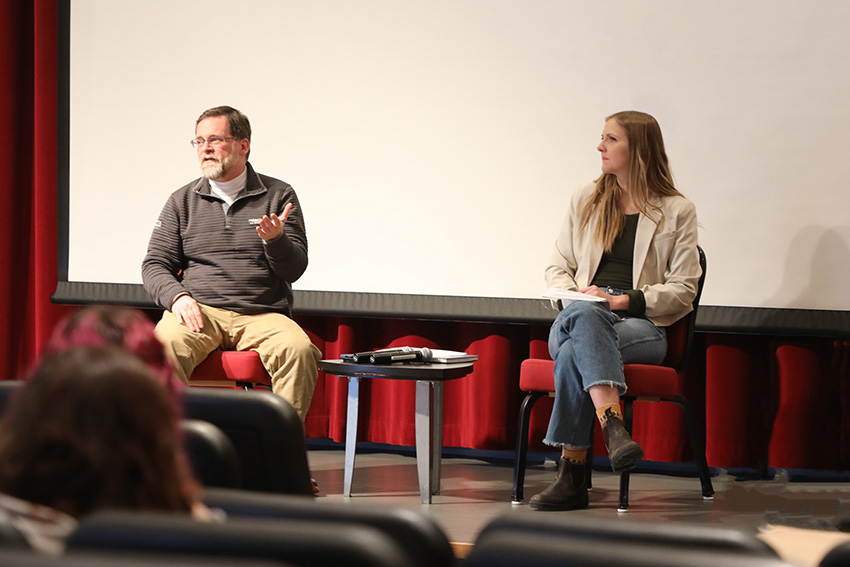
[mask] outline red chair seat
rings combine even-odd
[[[636,398],[671,399],[682,394],[682,385],[680,376],[675,369],[668,367],[640,364],[625,364],[624,370],[627,387],[627,395]]]
[[[231,351],[215,350],[200,364],[194,370],[190,379],[190,385],[217,385],[226,386],[230,383],[234,383],[238,386],[251,389],[255,383],[271,387],[271,379],[262,364],[259,354],[255,350],[237,351]]]
[[[554,392],[554,376],[553,372],[554,362],[549,359],[526,359],[521,364],[519,389],[524,392],[543,391]]]
[[[624,370],[629,396],[637,398],[672,398],[682,393],[681,388],[680,378],[675,369],[667,367],[641,364],[625,364]],[[520,376],[520,389],[524,392],[554,392],[554,361],[547,359],[527,359],[522,362]]]

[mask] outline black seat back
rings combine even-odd
[[[185,450],[195,478],[206,487],[240,488],[242,484],[241,464],[237,453],[230,439],[216,426],[206,421],[196,420],[181,420],[181,427]]]
[[[557,539],[570,539],[583,545],[609,547],[613,545],[632,544],[663,545],[670,548],[676,547],[689,549],[722,550],[753,555],[778,557],[773,549],[757,537],[755,530],[747,530],[740,528],[666,522],[629,521],[625,520],[611,521],[607,519],[582,516],[519,516],[507,515],[495,519],[486,525],[479,535],[476,541],[498,540],[508,534],[520,534],[530,536],[551,537]]]
[[[318,502],[298,496],[262,494],[238,490],[210,489],[205,492],[205,505],[224,510],[229,517],[274,518],[320,522],[328,526],[345,523],[370,526],[384,532],[407,549],[415,561],[409,564],[413,567],[446,567],[453,564],[455,559],[451,545],[445,534],[432,519],[415,511],[392,507],[385,507],[325,502]]]
[[[724,549],[689,548],[682,546],[668,546],[662,543],[637,543],[633,542],[613,543],[592,542],[587,540],[580,542],[572,538],[558,538],[545,535],[515,532],[500,534],[500,538],[489,538],[475,545],[471,553],[464,560],[464,567],[514,567],[518,565],[525,567],[607,567],[615,565],[619,567],[792,567],[775,556],[763,555]],[[613,519],[611,523],[621,523]]]
[[[29,551],[11,549],[0,546],[0,564],[4,567],[233,567],[233,561],[207,556],[189,557],[185,555],[177,555],[142,553],[107,553],[98,551],[90,552],[72,552],[59,556],[52,556]],[[260,559],[244,559],[239,560],[239,567],[286,567],[293,564]]]
[[[845,542],[835,546],[824,556],[819,564],[820,567],[845,567],[850,564],[850,542]]]
[[[222,523],[199,522],[184,514],[102,511],[85,518],[68,539],[68,550],[106,550],[139,551],[174,554],[208,555],[220,558],[231,557],[234,565],[238,565],[243,557],[279,560],[307,567],[322,567],[336,565],[346,565],[352,567],[393,567],[410,564],[412,558],[399,545],[383,532],[369,526],[348,524],[329,524],[300,520],[232,518]]]
[[[206,388],[189,388],[185,391],[184,404],[184,418],[208,421],[219,428],[230,440],[238,455],[242,470],[242,487],[249,490],[290,494],[312,494],[304,430],[299,416],[289,403],[277,395],[261,390],[252,391]]]

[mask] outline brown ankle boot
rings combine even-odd
[[[588,492],[585,473],[586,463],[573,463],[561,457],[557,478],[553,483],[539,494],[532,496],[529,502],[530,507],[536,510],[553,511],[561,511],[588,508]]]
[[[638,461],[643,458],[643,451],[639,444],[632,440],[621,419],[609,410],[606,414],[606,420],[603,432],[604,441],[607,448],[612,470],[617,473],[633,469]]]

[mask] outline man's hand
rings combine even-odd
[[[283,227],[287,219],[292,207],[292,203],[288,203],[279,218],[275,213],[270,216],[264,215],[256,229],[259,236],[265,241],[273,240],[279,237],[283,234]]]
[[[178,322],[194,332],[198,332],[202,329],[204,324],[202,315],[197,302],[190,295],[182,295],[172,304],[171,311],[176,317]]]

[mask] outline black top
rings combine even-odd
[[[629,305],[628,314],[640,317],[644,315],[646,305],[644,296],[642,291],[633,289],[633,261],[636,231],[640,213],[625,215],[625,222],[621,233],[615,240],[610,252],[604,252],[596,273],[591,283],[601,288],[612,287],[624,291],[629,297]]]
[[[620,234],[614,242],[610,252],[604,252],[598,268],[591,283],[600,287],[610,286],[625,291],[633,288],[632,275],[635,238],[639,214],[625,215],[625,223]]]

